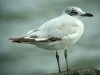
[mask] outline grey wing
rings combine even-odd
[[[50,37],[46,34],[43,32],[39,30],[35,30],[31,32],[30,30],[28,33],[28,37],[27,35],[26,39],[30,39],[34,38],[34,41],[42,42],[46,42],[50,41],[53,42],[59,40],[61,40],[61,38],[55,37]]]
[[[74,21],[73,24],[71,19],[71,21],[69,20],[64,19],[66,18],[61,19],[63,18],[60,17],[56,18],[45,23],[36,30],[35,30],[32,32],[31,32],[29,36],[34,38],[38,40],[39,41],[41,41],[42,38],[42,42],[44,38],[45,40],[43,41],[50,40],[55,41],[61,39],[66,36],[69,35],[76,33],[77,29],[77,26]]]
[[[43,30],[48,33],[46,34],[50,37],[62,38],[62,37],[73,34],[76,32],[77,32],[77,25],[75,21],[73,22],[72,23],[73,18],[70,22],[70,20],[67,20],[63,18],[63,20],[60,16],[60,18],[57,18],[50,21],[46,23],[39,28],[41,30]]]

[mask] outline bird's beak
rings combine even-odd
[[[83,16],[86,17],[84,16],[89,17],[93,17],[93,14],[90,13],[86,13],[79,16]]]

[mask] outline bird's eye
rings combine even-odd
[[[71,14],[74,15],[78,14],[76,10],[72,10]]]

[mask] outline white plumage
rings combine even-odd
[[[47,22],[42,25],[37,29],[30,33],[29,34],[27,37],[35,36],[39,37],[34,39],[38,40],[37,39],[40,41],[42,40],[46,40],[51,37],[59,38],[63,39],[61,41],[57,40],[59,41],[49,42],[33,42],[33,44],[37,46],[45,49],[56,50],[67,48],[75,43],[81,36],[84,30],[84,27],[82,21],[67,14],[62,14],[62,15]]]
[[[49,21],[48,21],[39,27],[38,29],[29,31],[27,34],[27,36],[18,38],[13,38],[9,39],[13,41],[11,42],[22,43],[29,43],[41,48],[48,50],[55,50],[65,49],[64,55],[65,57],[67,69],[67,71],[69,70],[68,66],[67,57],[67,53],[66,49],[76,43],[80,38],[81,37],[84,30],[84,27],[82,21],[81,22],[80,18],[86,16],[90,17],[94,16],[92,14],[83,12],[80,8],[76,7],[69,7],[64,10],[62,15]],[[61,72],[59,58],[58,52],[56,51],[56,57],[58,65],[59,71],[60,72]]]
[[[23,43],[29,43],[41,48],[43,48],[47,50],[58,50],[70,47],[71,46],[77,42],[80,38],[81,37],[84,30],[84,27],[82,21],[81,22],[80,18],[85,16],[92,17],[93,15],[89,13],[86,13],[79,8],[77,7],[67,7],[60,16],[49,21],[48,21],[39,27],[38,29],[29,31],[27,34],[27,36],[20,38],[12,38],[10,39],[14,41],[13,42],[21,43],[25,42]]]

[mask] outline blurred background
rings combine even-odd
[[[14,37],[25,36],[26,33],[30,30],[37,28],[42,24],[47,21],[60,15],[65,7],[71,6],[75,6],[79,7],[83,10],[94,14],[94,17],[92,18],[82,18],[83,23],[84,21],[85,26],[85,30],[83,35],[81,39],[72,47],[68,50],[68,59],[69,67],[71,68],[83,66],[87,66],[91,65],[99,69],[100,69],[100,0],[0,0],[0,75],[34,75],[44,73],[49,73],[58,72],[58,67],[55,55],[55,52],[51,51],[44,50],[36,47],[34,45],[24,44],[25,45],[21,44],[10,43],[12,42],[8,40],[9,38]],[[61,68],[63,71],[66,70],[65,62],[63,54],[63,50],[61,51],[59,51]]]

